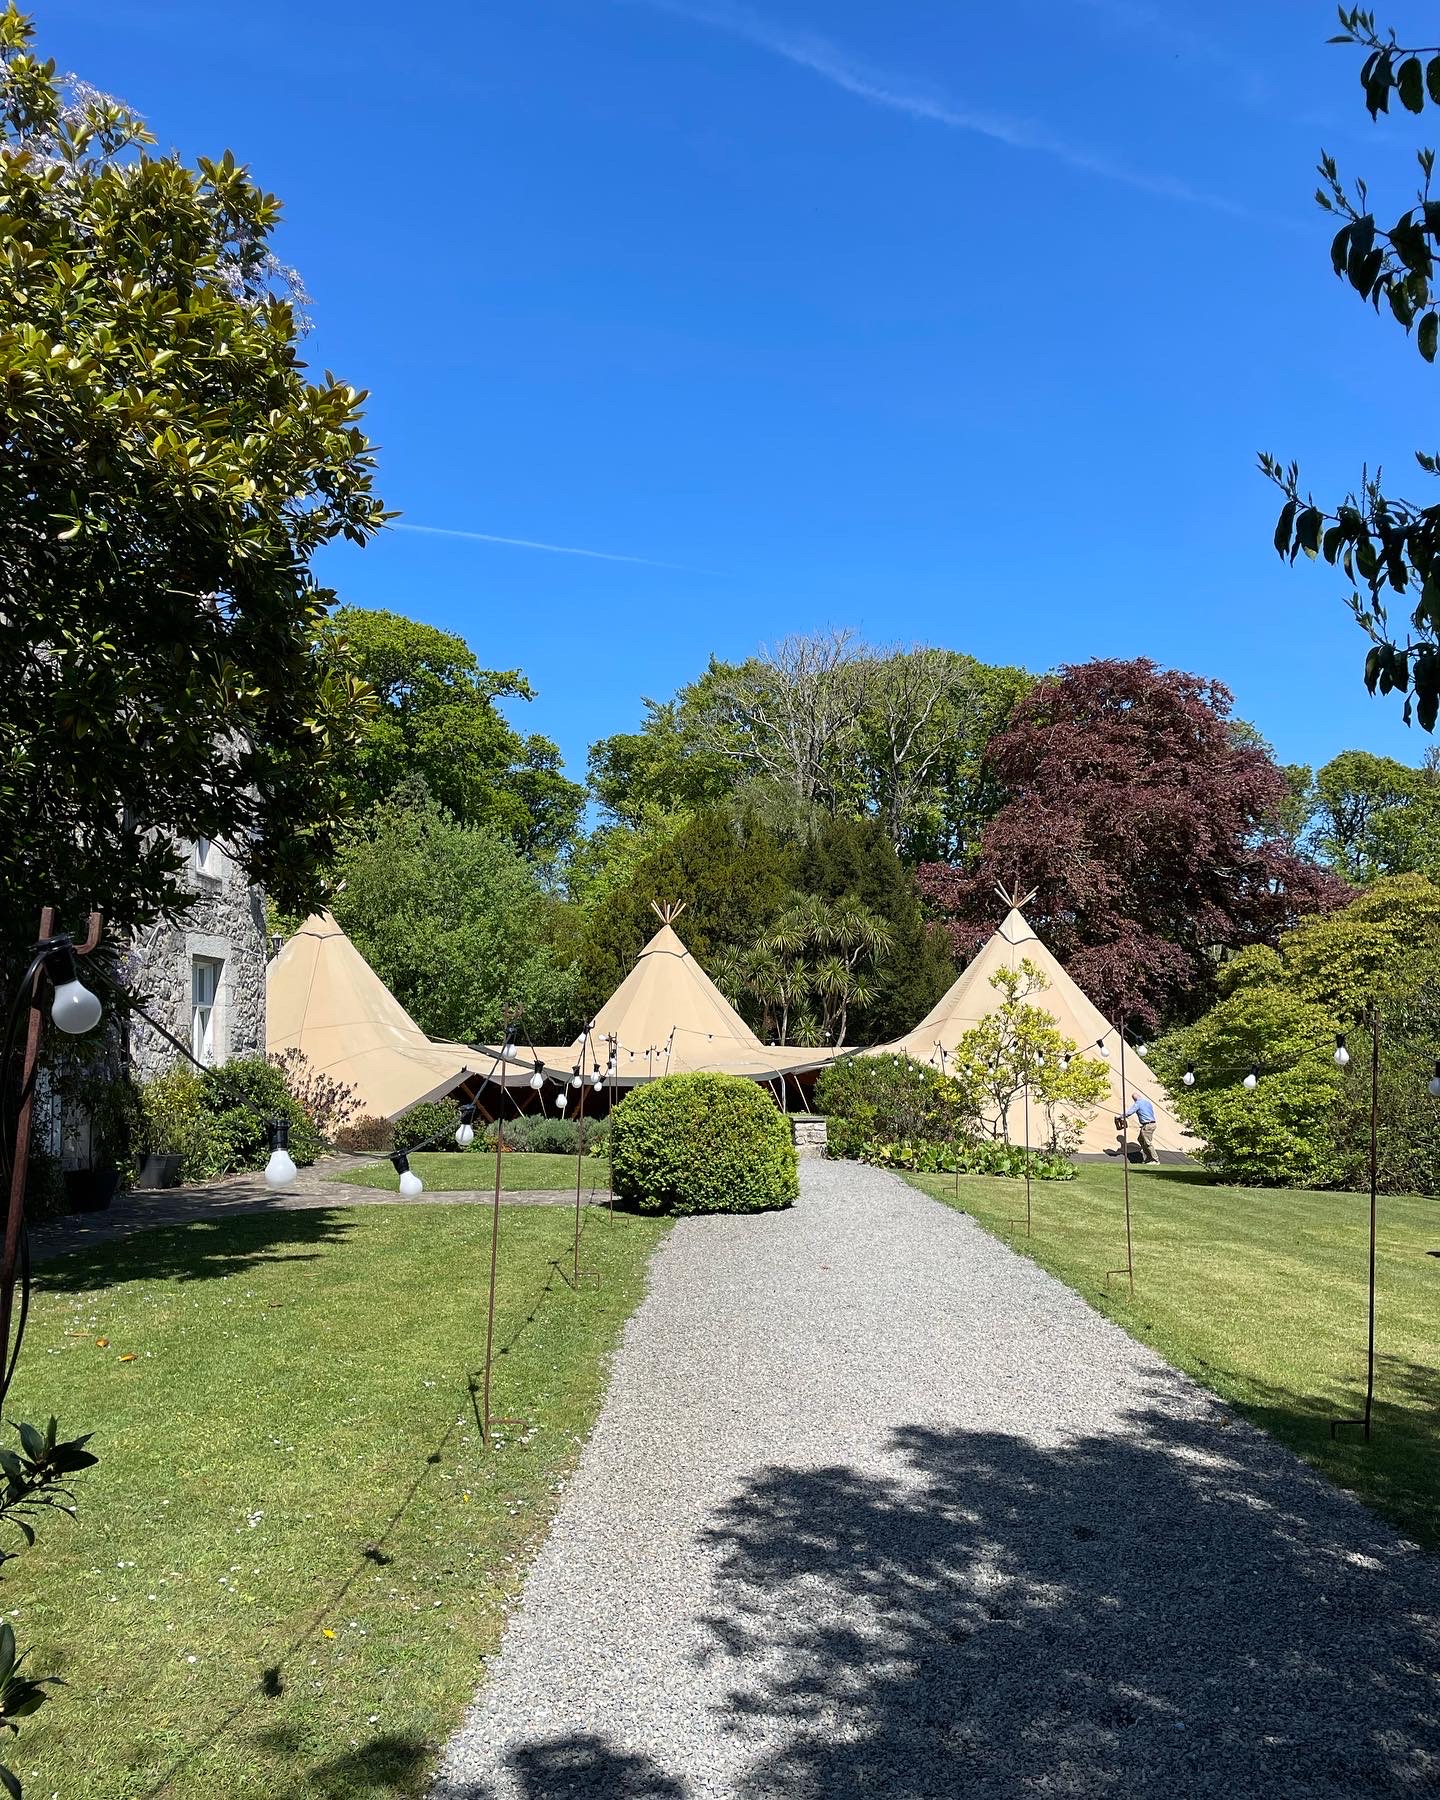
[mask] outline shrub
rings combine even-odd
[[[216,1132],[222,1136],[227,1169],[262,1168],[270,1155],[270,1125],[275,1118],[288,1120],[290,1127],[289,1152],[298,1166],[313,1163],[325,1150],[324,1142],[299,1100],[291,1092],[283,1072],[261,1056],[234,1059],[199,1076],[206,1108],[214,1115]]]
[[[869,1055],[841,1059],[822,1072],[815,1088],[815,1107],[828,1121],[828,1152],[833,1158],[858,1159],[866,1145],[881,1142],[947,1143],[964,1135],[973,1121],[973,1110],[961,1086],[927,1065],[896,1055]]]
[[[798,1171],[788,1120],[759,1085],[740,1077],[708,1074],[669,1075],[634,1089],[611,1114],[610,1139],[614,1193],[647,1212],[738,1212],[787,1205],[798,1197]]]
[[[577,1154],[580,1127],[574,1119],[535,1114],[509,1117],[504,1120],[504,1144],[507,1151],[544,1153]],[[587,1154],[601,1154],[608,1140],[609,1119],[588,1119],[584,1121],[584,1146]],[[497,1132],[494,1122],[485,1127],[484,1137],[486,1144],[493,1150]]]
[[[27,1222],[35,1223],[65,1215],[69,1210],[69,1199],[60,1162],[57,1158],[38,1148],[31,1148],[27,1173],[25,1195],[25,1209]]]
[[[439,1151],[459,1151],[454,1134],[459,1121],[459,1109],[453,1100],[418,1103],[398,1117],[393,1124],[393,1146],[396,1151],[410,1151],[420,1146]]]
[[[140,1091],[139,1148],[142,1154],[180,1156],[180,1179],[185,1182],[204,1181],[227,1169],[224,1145],[213,1114],[207,1109],[201,1077],[187,1068],[177,1068],[144,1085]]]
[[[865,1146],[858,1159],[877,1166],[929,1173],[958,1173],[1022,1179],[1025,1173],[1025,1149],[989,1139],[962,1138],[950,1143],[873,1143]],[[1030,1173],[1033,1180],[1074,1180],[1076,1170],[1064,1155],[1051,1151],[1030,1151]]]
[[[335,1148],[347,1152],[376,1152],[388,1154],[394,1150],[394,1126],[390,1121],[371,1114],[362,1114],[351,1122],[341,1127],[335,1135]]]
[[[267,1058],[284,1076],[290,1092],[302,1107],[319,1136],[328,1144],[337,1143],[340,1132],[362,1112],[359,1093],[350,1085],[336,1080],[315,1067],[297,1046]]]

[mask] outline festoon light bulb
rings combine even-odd
[[[1440,1059],[1436,1059],[1433,1076],[1427,1084],[1428,1091],[1431,1096],[1440,1099]]]
[[[1335,1040],[1336,1046],[1333,1056],[1333,1060],[1336,1066],[1343,1069],[1348,1065],[1351,1059],[1346,1046],[1346,1039],[1344,1034],[1337,1034]]]
[[[73,952],[67,945],[49,954],[45,962],[53,984],[51,1017],[55,1027],[69,1035],[81,1035],[96,1027],[102,1015],[102,1004],[98,996],[79,981]]]
[[[461,1108],[459,1121],[454,1135],[457,1148],[466,1149],[474,1142],[475,1132],[473,1122],[475,1111],[474,1104],[467,1104]]]
[[[1183,1083],[1188,1087],[1194,1087],[1196,1079],[1193,1064],[1187,1064],[1183,1077]]]
[[[1254,1091],[1258,1084],[1258,1071],[1253,1065],[1244,1078],[1242,1085],[1248,1090]]]
[[[604,1078],[597,1067],[591,1078],[591,1089],[598,1092],[604,1085]]]
[[[583,1079],[578,1065],[574,1070],[569,1084],[572,1090],[577,1090],[581,1088],[583,1084]]]
[[[266,1186],[273,1190],[284,1189],[296,1179],[297,1169],[288,1149],[289,1135],[289,1120],[272,1119],[270,1136],[271,1152],[264,1171]]]
[[[412,1199],[418,1197],[423,1191],[423,1183],[420,1177],[411,1170],[408,1155],[399,1152],[391,1159],[399,1177],[399,1191],[402,1197]]]
[[[1147,1054],[1148,1046],[1147,1042],[1140,1042],[1135,1046],[1136,1054],[1143,1057]]]
[[[532,1091],[538,1092],[543,1089],[545,1079],[542,1068],[537,1067],[529,1080],[529,1085]]]
[[[568,1102],[568,1093],[563,1087],[557,1094],[555,1098],[555,1107],[557,1111],[563,1113],[566,1109]]]

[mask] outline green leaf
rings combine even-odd
[[[12,1800],[23,1800],[22,1785],[11,1769],[0,1764],[0,1785]]]
[[[1418,114],[1424,109],[1425,76],[1420,59],[1416,56],[1411,56],[1401,65],[1396,78],[1396,85],[1403,103],[1410,112]]]
[[[1275,530],[1274,541],[1277,552],[1284,557],[1290,547],[1292,527],[1298,507],[1298,501],[1291,499],[1283,507]]]
[[[1313,508],[1307,508],[1300,515],[1295,526],[1295,544],[1297,550],[1303,550],[1307,556],[1313,559],[1318,554],[1323,518],[1321,513]]]
[[[1440,54],[1431,59],[1426,68],[1426,83],[1430,100],[1435,104],[1440,105]]]
[[[1418,333],[1418,346],[1421,354],[1427,362],[1434,362],[1437,348],[1437,334],[1440,334],[1440,316],[1432,309],[1421,321]]]
[[[16,1427],[26,1454],[32,1462],[38,1462],[44,1459],[46,1448],[45,1438],[38,1428],[26,1422],[19,1422]]]

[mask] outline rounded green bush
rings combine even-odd
[[[788,1205],[798,1197],[798,1168],[788,1120],[762,1088],[745,1078],[718,1074],[669,1075],[634,1089],[611,1115],[610,1140],[614,1193],[643,1211],[682,1214],[749,1211]]]

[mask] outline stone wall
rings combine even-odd
[[[827,1154],[827,1121],[822,1115],[791,1115],[792,1136],[798,1158],[802,1160],[824,1159]]]
[[[232,858],[217,844],[211,844],[201,865],[192,851],[189,879],[195,898],[182,924],[155,928],[132,948],[130,983],[140,1001],[182,1044],[192,1043],[192,972],[197,958],[211,959],[220,965],[213,1033],[213,1062],[218,1064],[233,1057],[264,1054],[266,1040],[265,987],[267,944],[263,891],[248,884]],[[129,1049],[135,1077],[145,1082],[186,1060],[141,1019],[133,1020]]]

